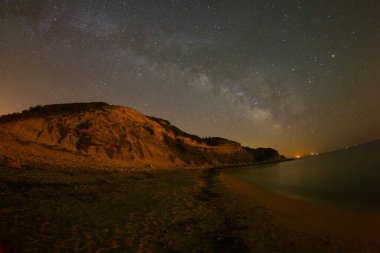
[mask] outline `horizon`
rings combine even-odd
[[[376,138],[378,139],[371,140],[361,143],[357,143],[350,145],[345,146],[343,147],[339,147],[335,149],[318,152],[306,153],[302,153],[286,154],[278,150],[281,155],[285,155],[288,158],[297,159],[304,158],[321,155],[328,153],[345,150],[347,149],[354,148],[358,146],[369,144],[375,142],[380,141],[380,138]],[[20,114],[29,109],[39,106],[44,107],[44,106],[57,105],[55,104],[45,104],[43,105],[36,105],[28,107],[23,110],[10,113],[2,114],[0,112],[0,117],[9,115],[14,114]],[[112,104],[102,101],[93,101],[91,102],[86,102],[60,103],[63,104],[70,104],[97,103],[106,103],[107,105],[116,106],[121,106],[121,105]],[[244,145],[240,142],[238,140],[230,139],[229,140],[235,141],[245,146],[252,148],[273,148],[277,150],[275,147],[263,146],[250,146]],[[223,136],[200,136],[198,137],[204,138],[215,137],[219,137],[224,138]],[[151,117],[156,117],[153,115],[147,115],[143,114],[144,116]],[[131,109],[135,110],[134,108],[126,106],[123,106]],[[196,133],[186,132],[189,134],[194,134],[198,136]],[[182,130],[184,129],[179,128]],[[167,119],[162,119],[165,120]]]
[[[374,1],[348,2],[336,1],[300,2],[254,1],[242,2],[167,2],[156,4],[146,1],[94,1],[90,3],[63,1],[45,1],[29,3],[8,1],[0,4],[1,35],[0,40],[0,115],[21,111],[35,105],[98,101],[130,107],[144,114],[165,119],[186,132],[202,136],[219,136],[252,147],[272,147],[287,156],[306,155],[312,153],[324,153],[374,141],[379,139],[380,117],[380,79],[378,68],[380,61],[380,4]]]

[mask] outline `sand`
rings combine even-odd
[[[292,249],[284,250],[287,252],[380,252],[380,214],[378,210],[352,209],[345,207],[339,207],[297,198],[292,196],[285,196],[264,188],[230,176],[229,173],[222,173],[219,177],[219,179],[228,191],[228,192],[241,200],[236,201],[245,203],[245,208],[240,209],[241,212],[250,212],[250,210],[260,206],[267,211],[271,218],[269,221],[272,225],[281,227],[277,232],[272,233],[287,241],[293,241]],[[256,222],[247,221],[248,225]],[[248,217],[253,218],[249,214]]]
[[[377,213],[343,210],[336,208],[318,205],[278,195],[267,190],[240,181],[217,169],[205,170],[182,170],[153,172],[131,172],[92,170],[65,170],[37,168],[12,169],[0,168],[0,245],[7,252],[376,252],[380,250],[380,245],[375,241],[379,234],[379,217]]]

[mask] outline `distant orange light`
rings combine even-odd
[[[301,155],[296,155],[295,158],[297,159],[301,158]]]

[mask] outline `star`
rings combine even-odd
[[[348,4],[339,0],[323,1],[322,5],[311,1],[289,1],[284,5],[275,0],[259,1],[227,1],[197,4],[192,1],[162,1],[158,4],[148,1],[61,1],[32,1],[27,4],[1,1],[0,78],[0,114],[12,113],[38,104],[100,101],[131,107],[145,114],[167,119],[184,131],[201,136],[217,135],[228,138],[236,136],[236,140],[248,146],[271,145],[285,154],[295,154],[289,139],[320,152],[355,142],[377,138],[380,121],[380,102],[379,75],[378,71],[379,61],[378,46],[380,42],[380,15],[369,1],[352,1]],[[318,129],[313,134],[307,129]],[[339,133],[330,129],[343,129]]]

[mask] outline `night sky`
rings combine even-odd
[[[201,136],[222,136],[252,147],[272,147],[289,156],[328,151],[380,138],[380,1],[339,0],[291,1],[271,0],[251,1],[14,1],[0,0],[0,114],[12,113],[39,104],[99,101],[131,107],[145,114],[166,119],[183,130]]]

